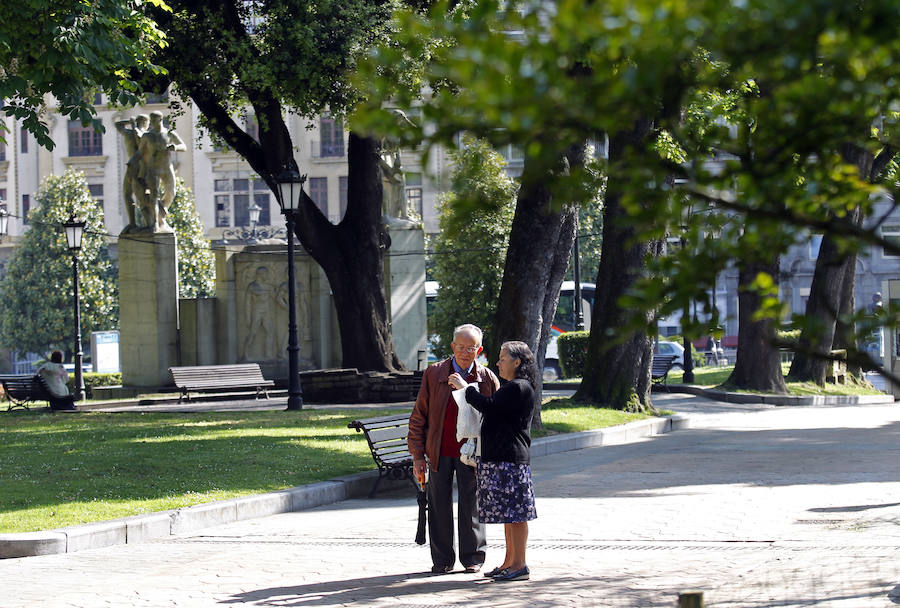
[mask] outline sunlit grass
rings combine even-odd
[[[358,409],[186,414],[90,413],[62,416],[39,411],[9,413],[0,419],[0,532],[41,530],[174,508],[287,488],[374,468],[364,437],[346,426],[350,420],[398,412]]]
[[[879,395],[884,393],[871,387],[850,382],[846,384],[827,383],[823,388],[809,382],[786,382],[788,394],[801,396],[812,395]],[[734,365],[719,367],[703,367],[694,369],[694,380],[693,385],[745,393],[754,393],[754,391],[736,390],[724,384],[728,379],[734,369]],[[667,377],[670,384],[677,384],[682,382],[683,372],[679,370],[672,370]],[[790,364],[786,363],[782,365],[782,373],[786,375],[790,368]]]
[[[624,411],[592,406],[591,404],[574,402],[569,399],[553,399],[544,404],[541,411],[543,430],[534,430],[532,434],[535,438],[552,434],[576,432],[619,425],[634,421],[653,417],[649,414],[631,413]]]
[[[115,413],[82,412],[76,415],[60,415],[38,410],[12,412],[0,417],[0,532],[23,532],[62,527],[178,508],[214,501],[273,491],[375,469],[363,435],[346,427],[351,420],[398,413],[404,410],[308,410],[296,412],[274,411],[194,413]],[[646,417],[557,400],[543,408],[544,430],[535,436],[610,426]]]

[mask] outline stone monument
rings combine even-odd
[[[186,149],[183,141],[172,131],[164,127],[162,112],[152,112],[148,118],[144,115],[117,122],[116,127],[125,139],[126,150],[129,154],[124,177],[123,193],[129,224],[122,232],[119,241],[119,281],[121,365],[124,385],[136,387],[158,387],[170,384],[169,367],[178,365],[178,289],[176,237],[165,219],[175,193],[175,172],[169,158],[169,151]]]

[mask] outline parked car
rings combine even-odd
[[[682,345],[675,342],[665,341],[658,341],[658,352],[662,355],[675,355],[675,359],[673,361],[673,369],[683,370],[684,364],[684,348]]]

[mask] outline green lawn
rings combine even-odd
[[[45,411],[17,411],[0,415],[0,532],[23,532],[55,528],[140,514],[282,489],[375,468],[362,434],[346,428],[350,420],[397,413],[403,410],[304,410],[298,412],[268,411],[185,414],[98,413],[52,414]],[[646,416],[573,404],[564,399],[545,404],[542,419],[546,428],[535,436],[615,425]]]
[[[788,394],[795,395],[876,395],[883,393],[872,388],[852,383],[844,384],[833,384],[829,383],[822,387],[806,382],[787,382]],[[734,390],[722,385],[730,375],[733,369],[733,365],[721,367],[701,367],[694,370],[695,377],[693,384],[710,388],[718,388],[724,390]],[[683,375],[681,371],[671,371],[668,377],[669,383],[680,383]],[[788,373],[790,364],[782,364],[782,370],[784,374]],[[748,393],[753,391],[738,390],[734,392]]]

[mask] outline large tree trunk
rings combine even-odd
[[[380,162],[380,145],[376,140],[351,133],[348,151],[348,202],[345,217],[340,224],[334,225],[321,213],[313,201],[304,193],[295,225],[295,233],[305,249],[325,271],[333,294],[341,337],[342,366],[363,371],[390,371],[406,369],[395,352],[384,293],[383,257],[390,243],[382,218],[382,188]],[[267,103],[259,103],[258,114],[268,117],[260,125],[260,144],[245,133],[215,101],[198,92],[192,96],[206,117],[216,117],[212,122],[217,133],[225,139],[277,193],[276,177],[286,168],[297,168],[293,155],[293,146],[277,100],[269,99]]]
[[[337,226],[330,223],[307,195],[303,197],[297,219],[295,232],[303,246],[323,268],[331,286],[340,327],[343,365],[367,371],[388,371],[404,368],[394,350],[383,285],[383,259],[389,240],[381,218],[382,200],[378,142],[351,134],[348,156],[348,205],[344,220]],[[182,93],[190,96],[214,132],[243,158],[277,195],[277,176],[288,168],[297,169],[291,136],[280,99],[265,82],[256,80],[251,76],[233,83],[246,97],[254,111],[259,129],[258,140],[246,132],[243,124],[238,124],[222,84],[209,79],[209,64],[221,66],[222,74],[247,76],[244,58],[238,49],[249,48],[248,39],[251,35],[243,24],[237,1],[218,3],[180,3],[175,12],[157,11],[160,25],[169,37],[170,45],[159,58]],[[209,23],[215,24],[218,37],[206,38],[201,52],[185,52],[184,48],[197,46],[197,37]],[[230,38],[234,44],[220,42]]]
[[[847,278],[848,264],[848,256],[840,252],[836,240],[829,235],[825,235],[821,243],[805,313],[808,322],[801,332],[788,376],[790,380],[814,382],[820,386],[824,386],[830,362],[827,358],[833,347],[837,321]]]
[[[855,299],[855,287],[856,265],[858,256],[855,252],[850,254],[845,262],[846,269],[840,297],[840,301],[833,345],[833,349],[840,350],[845,350],[848,354],[857,348],[856,339],[856,330],[854,326],[843,321],[855,312],[856,308]],[[857,357],[848,357],[847,368],[847,375],[858,382],[864,382],[864,370]],[[859,219],[861,225],[861,213]]]
[[[843,325],[840,319],[855,312],[855,277],[857,256],[856,252],[841,252],[837,241],[832,235],[824,235],[819,253],[805,313],[810,324],[803,329],[789,375],[790,380],[814,382],[820,386],[824,385],[831,362],[828,357],[832,349],[844,349],[850,352],[855,349],[854,328]],[[861,178],[873,183],[878,179],[882,163],[893,154],[888,148],[877,159],[870,151],[854,144],[847,144],[841,147],[841,155],[844,161],[856,166]],[[857,208],[844,217],[843,221],[854,226],[862,226],[862,211]],[[858,378],[862,378],[862,370],[858,364],[853,364],[847,372]]]
[[[380,164],[380,144],[374,138],[362,137],[351,131],[348,152],[348,204],[344,219],[337,225],[333,225],[321,214],[312,200],[306,197],[299,214],[296,232],[307,251],[323,267],[332,290],[340,329],[343,366],[372,371],[390,371],[406,369],[394,350],[384,290],[383,257],[391,243],[382,219],[382,184]]]
[[[635,331],[626,336],[620,336],[621,328],[633,323],[635,311],[621,308],[619,301],[646,272],[648,256],[660,254],[661,245],[660,241],[640,242],[635,240],[635,230],[629,225],[627,215],[621,204],[623,191],[612,176],[607,187],[603,217],[604,232],[593,308],[588,352],[582,382],[574,398],[598,403],[611,408],[633,411],[655,411],[649,399],[651,384],[652,341],[645,330]],[[652,127],[651,121],[640,121],[632,131],[615,135],[610,139],[609,158],[611,167],[624,162],[630,149],[641,144]],[[653,318],[653,311],[642,312],[642,325],[649,326]]]
[[[754,315],[760,308],[761,296],[751,287],[759,273],[766,273],[776,280],[778,276],[778,257],[773,260],[758,261],[743,261],[739,263],[738,308],[739,325],[737,355],[734,369],[725,384],[733,388],[774,393],[786,393],[787,389],[781,369],[780,353],[775,344],[775,322],[770,319],[754,319]]]
[[[551,325],[575,236],[577,206],[569,204],[555,205],[544,166],[527,157],[509,239],[501,289],[495,317],[493,342],[498,348],[504,341],[519,340],[526,342],[535,354],[539,396],[542,388],[542,371]],[[564,158],[563,172],[571,165],[583,163],[584,150],[577,151],[573,149]],[[541,422],[539,405],[533,417],[533,426],[540,427]],[[487,354],[495,362],[499,352]]]

